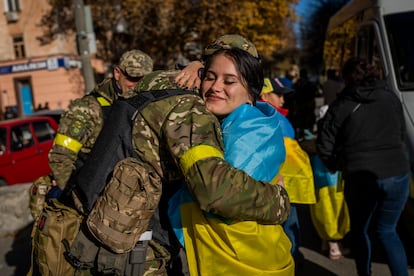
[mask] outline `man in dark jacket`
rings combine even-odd
[[[405,129],[402,106],[396,95],[389,90],[384,81],[379,81],[379,75],[373,67],[358,58],[352,58],[345,63],[342,74],[346,85],[344,89],[330,106],[325,117],[319,122],[317,146],[318,153],[325,165],[332,171],[338,169],[342,171],[345,182],[345,198],[349,208],[351,224],[351,233],[352,247],[359,275],[371,275],[371,247],[367,232],[373,216],[377,217],[374,227],[387,254],[388,262],[392,275],[407,275],[407,260],[403,245],[396,231],[396,225],[407,200],[409,191],[408,178],[409,167],[404,147]]]

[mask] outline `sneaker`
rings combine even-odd
[[[330,241],[328,242],[329,246],[329,258],[332,260],[337,260],[343,257],[343,255],[339,247],[339,246],[338,242]]]

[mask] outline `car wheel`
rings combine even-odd
[[[0,187],[7,186],[7,182],[3,179],[0,179]]]

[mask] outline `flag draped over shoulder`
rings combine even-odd
[[[207,214],[200,209],[196,202],[189,200],[188,194],[175,195],[172,199],[177,198],[187,202],[178,204],[182,223],[183,237],[191,276],[193,275],[294,275],[294,264],[290,253],[291,243],[280,225],[263,225],[253,221],[234,221],[230,222]],[[225,159],[232,165],[239,169],[243,169],[250,175],[257,179],[269,182],[277,175],[285,157],[285,150],[279,117],[275,109],[265,103],[258,103],[256,107],[245,104],[238,108],[223,120],[222,125],[225,148]],[[170,203],[170,219],[173,213],[172,206],[177,206],[173,199]]]
[[[297,141],[297,140],[284,136],[284,142],[286,150],[286,160],[280,172],[280,173],[284,178],[284,184],[289,196],[291,203],[308,204],[314,204],[316,201],[313,172],[309,156],[301,147]]]

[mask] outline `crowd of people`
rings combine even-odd
[[[106,79],[87,95],[72,102],[63,114],[49,159],[52,174],[41,178],[33,183],[30,194],[39,198],[37,184],[47,185],[44,201],[39,200],[34,217],[32,264],[30,275],[295,275],[302,267],[300,227],[297,204],[309,204],[314,225],[331,259],[336,260],[345,254],[339,241],[350,232],[351,248],[359,275],[371,275],[371,244],[367,229],[372,223],[386,251],[392,275],[408,275],[405,252],[395,228],[408,196],[408,161],[404,151],[404,121],[400,102],[381,80],[378,72],[362,59],[349,59],[342,70],[343,85],[331,70],[327,82],[322,86],[325,103],[322,116],[315,116],[315,101],[320,89],[309,79],[306,70],[293,66],[282,76],[265,76],[258,51],[253,43],[240,35],[224,35],[211,42],[204,50],[203,60],[191,62],[181,70],[154,71],[151,57],[139,50],[131,50],[123,54],[113,70],[113,77]],[[391,167],[388,160],[396,160]]]

